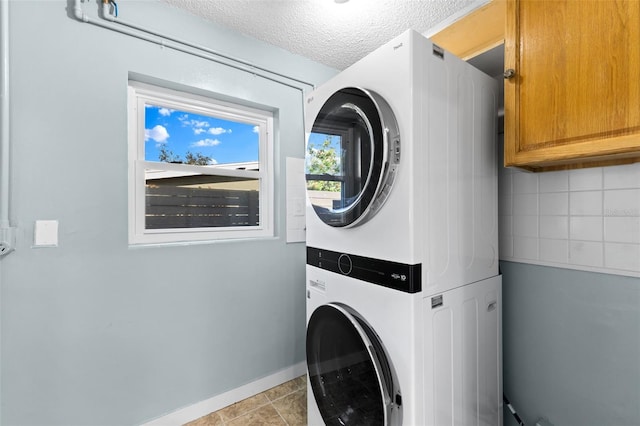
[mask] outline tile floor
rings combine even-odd
[[[183,426],[306,426],[307,422],[306,409],[306,375],[284,383],[259,394],[253,396],[188,423]]]

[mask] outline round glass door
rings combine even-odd
[[[337,227],[355,226],[372,217],[383,204],[390,191],[400,159],[400,135],[396,119],[388,104],[374,92],[358,88],[344,88],[331,96],[320,109],[307,139],[305,172],[308,196],[318,217],[329,225]]]
[[[338,304],[327,304],[316,309],[310,318],[308,325],[306,346],[309,380],[317,406],[326,425],[354,426],[381,425],[388,426],[401,424],[401,400],[392,368],[387,358],[383,347],[374,331],[354,312],[345,306]]]

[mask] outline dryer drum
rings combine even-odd
[[[336,227],[350,227],[363,223],[374,215],[384,202],[389,194],[400,158],[400,138],[398,125],[392,110],[383,98],[371,90],[349,87],[335,92],[323,105],[316,117],[307,140],[305,174],[309,199],[318,217],[327,224]]]
[[[377,335],[371,328],[356,312],[344,305],[333,303],[318,307],[309,319],[307,331],[307,361],[310,385],[322,418],[326,425],[355,426],[378,425],[401,425],[401,417],[400,395],[392,366]]]

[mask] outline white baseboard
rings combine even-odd
[[[303,362],[287,368],[268,376],[197,403],[180,409],[156,419],[149,421],[141,426],[177,426],[182,425],[237,402],[262,392],[300,376],[306,374],[306,363]]]

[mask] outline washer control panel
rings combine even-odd
[[[380,285],[409,293],[416,293],[421,291],[421,264],[407,264],[343,253],[311,247],[307,247],[307,264],[313,266],[336,273],[365,281],[374,284]]]

